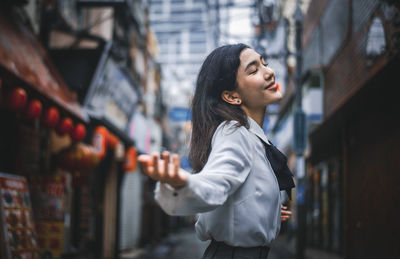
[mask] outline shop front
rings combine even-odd
[[[97,48],[57,49],[52,49],[50,53],[56,65],[67,82],[77,93],[84,110],[90,118],[89,131],[92,132],[90,138],[96,151],[102,158],[100,164],[93,172],[94,177],[79,187],[78,193],[89,192],[89,200],[91,205],[91,214],[84,217],[92,217],[93,228],[80,228],[76,230],[74,237],[75,244],[82,249],[93,247],[98,249],[92,249],[94,258],[116,258],[122,242],[126,244],[126,240],[121,240],[123,229],[121,218],[127,218],[122,213],[130,213],[131,221],[138,222],[130,231],[135,232],[139,227],[138,217],[140,212],[141,192],[136,189],[127,190],[126,183],[131,177],[125,173],[138,174],[134,166],[128,164],[135,164],[136,154],[134,141],[128,136],[129,122],[141,98],[140,90],[138,84],[125,66],[119,64],[112,51],[113,42],[100,42]],[[130,183],[141,187],[140,177],[133,177],[139,182]],[[84,206],[78,206],[77,210],[81,210],[81,214],[86,213]],[[136,200],[135,204],[129,204],[132,199]],[[133,206],[136,210],[128,209]],[[125,196],[135,197],[130,199]]]
[[[24,22],[20,13],[11,8],[1,11],[0,20],[0,134],[0,220],[1,258],[60,258],[63,253],[69,249],[69,237],[71,226],[71,198],[74,194],[71,190],[78,178],[76,172],[60,170],[59,150],[69,147],[82,146],[86,134],[88,119],[84,114],[74,92],[70,91],[56,70],[44,49]],[[82,162],[84,156],[94,163],[87,168],[95,166],[97,156],[92,149],[73,161]],[[90,170],[80,170],[86,173]]]
[[[399,65],[399,59],[394,59],[389,61],[372,77],[363,84],[362,88],[341,107],[312,132],[310,137],[312,153],[308,160],[309,171],[308,186],[308,205],[307,218],[308,230],[307,241],[311,247],[333,252],[347,258],[394,258],[400,254],[395,242],[399,239],[400,227],[395,218],[396,210],[393,206],[393,202],[400,199],[398,186],[400,166],[398,159],[400,152],[400,126],[398,118],[400,109],[397,96],[389,93],[394,93],[396,75]],[[387,222],[388,227],[382,227],[381,222]],[[386,92],[380,94],[383,86]]]
[[[75,57],[73,50],[58,63],[56,52],[50,53],[43,48],[23,19],[19,12],[11,7],[0,14],[0,194],[0,218],[1,258],[117,258],[119,242],[122,179],[125,172],[135,172],[136,154],[133,141],[127,135],[128,122],[139,100],[140,96],[137,86],[132,78],[110,55],[109,48],[102,44],[103,49],[93,54],[93,62],[87,66],[90,70],[84,70],[77,64],[83,59],[67,60],[65,57]],[[72,78],[86,79],[85,83],[69,80]],[[65,71],[61,65],[68,65]]]

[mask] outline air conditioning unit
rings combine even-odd
[[[324,80],[323,73],[321,69],[313,70],[308,71],[308,72],[303,85],[303,92],[302,107],[307,116],[307,120],[310,126],[321,123],[323,119],[323,92]]]

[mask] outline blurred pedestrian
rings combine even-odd
[[[198,237],[202,240],[212,240],[202,258],[267,258],[270,245],[279,233],[281,222],[288,219],[291,212],[281,205],[280,191],[285,190],[289,193],[294,186],[292,175],[286,164],[286,157],[275,148],[265,135],[262,129],[267,106],[280,100],[282,96],[273,71],[259,54],[245,44],[234,44],[220,47],[211,52],[204,62],[199,73],[192,105],[192,132],[189,156],[193,170],[192,174],[180,168],[179,155],[173,155],[170,163],[170,152],[163,152],[160,159],[158,155],[142,155],[138,159],[147,175],[158,181],[155,192],[155,198],[164,211],[171,215],[191,215],[200,213],[195,226]]]

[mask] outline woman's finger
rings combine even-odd
[[[281,216],[281,221],[286,221],[290,218],[288,216]]]
[[[286,215],[292,215],[292,212],[290,211],[285,210],[281,210],[281,214]]]
[[[169,163],[168,166],[168,176],[170,180],[174,181],[177,175],[175,171],[174,165],[171,163]]]
[[[168,151],[164,151],[162,154],[163,162],[164,162],[163,167],[164,172],[165,176],[165,177],[169,176],[169,167],[170,155]]]
[[[159,159],[159,158],[158,154],[154,154],[153,157],[154,164],[155,162],[154,168],[155,172],[154,173],[159,181],[164,182],[166,181],[166,173],[164,169],[164,161]]]
[[[138,157],[138,161],[140,164],[144,173],[148,175],[151,178],[155,180],[170,184],[171,186],[180,188],[186,184],[188,179],[187,173],[183,172],[179,172],[180,168],[180,160],[179,155],[175,154],[172,157],[172,163],[169,163],[171,157],[170,153],[166,151],[161,154],[161,160],[158,154],[148,155],[141,155]]]
[[[174,166],[174,171],[176,175],[178,171],[179,171],[180,165],[180,160],[179,155],[175,154],[173,154],[172,158],[172,162]]]
[[[154,175],[159,176],[160,176],[159,171],[159,167],[158,154],[154,154],[152,155],[152,159],[154,170]]]
[[[152,159],[151,161],[152,158],[148,155],[139,155],[138,157],[138,161],[140,164],[142,171],[146,174],[148,174],[149,168],[150,165],[151,167],[151,163]]]
[[[142,154],[144,155],[139,155],[138,157],[138,161],[141,162],[151,161],[149,160],[152,158],[148,155]]]

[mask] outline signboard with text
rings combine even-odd
[[[187,121],[191,120],[191,110],[187,108],[181,107],[173,107],[169,112],[169,117],[172,121],[181,122]]]
[[[38,249],[43,254],[51,254],[53,258],[61,258],[64,249],[65,237],[66,233],[65,224],[66,214],[68,213],[67,206],[67,196],[71,180],[68,174],[62,174],[58,175],[37,175],[33,177],[31,186],[32,192],[32,202],[37,233]]]
[[[39,257],[37,245],[37,240],[31,206],[28,184],[25,177],[10,174],[0,173],[0,231],[0,250],[1,258],[9,259],[13,258],[38,259]]]
[[[91,86],[91,92],[85,107],[89,112],[96,115],[99,119],[103,118],[111,123],[121,131],[126,131],[129,120],[139,100],[139,96],[133,82],[128,73],[121,69],[113,59],[109,57],[106,62],[99,76]]]

